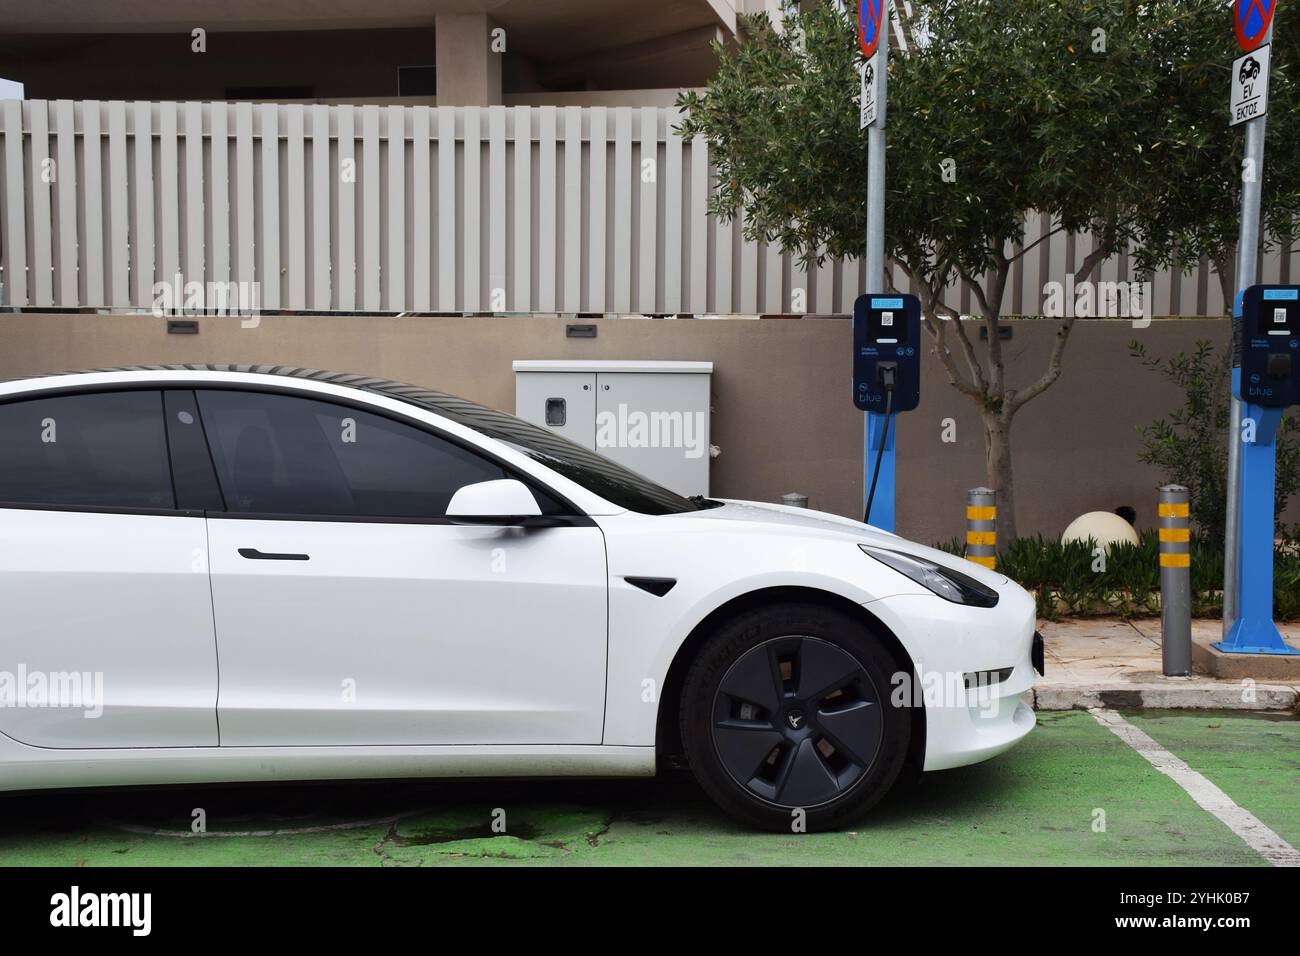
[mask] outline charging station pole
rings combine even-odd
[[[1234,323],[1238,320],[1242,293],[1255,284],[1260,226],[1260,215],[1267,121],[1265,99],[1264,108],[1253,118],[1246,120],[1240,224],[1235,280]],[[1240,614],[1240,551],[1241,433],[1243,421],[1243,403],[1237,398],[1239,383],[1234,379],[1239,375],[1234,352],[1234,363],[1228,441],[1222,634],[1225,640]],[[1273,21],[1277,0],[1235,0],[1233,13],[1235,33],[1240,47],[1247,54],[1272,43]],[[1242,77],[1233,75],[1232,83],[1243,84]],[[1234,114],[1229,125],[1236,125],[1238,119]],[[1234,85],[1234,101],[1238,91]],[[1267,85],[1267,73],[1262,80]]]
[[[1233,13],[1234,32],[1244,55],[1233,65],[1230,125],[1246,123],[1239,239],[1237,254],[1233,316],[1234,340],[1228,442],[1222,630],[1222,644],[1242,645],[1237,624],[1243,616],[1242,601],[1243,556],[1251,546],[1243,538],[1245,483],[1243,426],[1250,414],[1241,398],[1243,297],[1256,280],[1267,123],[1267,87],[1269,80],[1269,58],[1277,0],[1234,0]],[[1268,510],[1269,623],[1272,627],[1271,605],[1272,521],[1272,482],[1270,478]],[[1256,443],[1265,436],[1259,434],[1267,425],[1266,416],[1255,415]],[[1261,463],[1255,463],[1253,473],[1257,483],[1261,477]],[[1275,453],[1271,437],[1265,440],[1269,457]],[[1264,61],[1263,76],[1258,76],[1260,58]],[[1259,615],[1257,607],[1250,617]]]
[[[863,85],[863,98],[874,92],[874,115],[867,126],[868,138],[868,193],[865,261],[867,294],[884,293],[885,245],[886,135],[887,79],[889,46],[890,0],[859,0],[859,40],[867,60],[868,79],[874,80],[874,89],[870,91],[866,80]],[[891,532],[895,529],[895,437],[889,428],[887,414],[868,411],[865,425],[864,506],[869,496],[877,459],[879,464],[875,498],[865,519],[875,526]],[[868,120],[865,103],[862,118]]]

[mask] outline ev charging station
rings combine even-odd
[[[1222,653],[1300,655],[1285,643],[1273,620],[1274,514],[1276,474],[1276,436],[1285,408],[1300,404],[1300,287],[1255,284],[1267,116],[1268,71],[1277,0],[1233,0],[1234,31],[1243,55],[1234,63],[1230,126],[1245,123],[1245,165],[1255,173],[1243,181],[1237,267],[1238,292],[1234,302],[1233,333],[1232,407],[1229,428],[1228,491],[1225,555],[1223,640],[1211,646]]]
[[[1234,342],[1233,394],[1243,405],[1242,421],[1245,429],[1254,428],[1253,440],[1246,440],[1241,432],[1231,439],[1240,442],[1240,476],[1237,484],[1238,546],[1236,556],[1239,593],[1237,617],[1224,639],[1212,646],[1225,653],[1300,655],[1285,643],[1273,619],[1274,518],[1277,431],[1286,408],[1300,404],[1300,286],[1255,285],[1238,294],[1234,310],[1233,338]]]
[[[853,397],[856,407],[867,412],[865,435],[865,493],[864,522],[892,533],[895,529],[895,441],[890,428],[894,414],[917,408],[920,395],[921,312],[919,299],[915,295],[887,293],[884,288],[885,250],[886,121],[890,0],[858,0],[858,37],[863,56],[860,110],[861,126],[868,134],[868,192],[866,250],[866,293],[855,300],[853,318]]]
[[[895,529],[895,441],[890,425],[895,414],[916,409],[920,399],[921,315],[919,299],[915,295],[865,294],[855,301],[853,319],[853,394],[855,405],[868,414],[867,433],[867,467],[875,462],[867,493],[864,521],[888,531]]]

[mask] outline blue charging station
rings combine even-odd
[[[1243,420],[1254,424],[1254,442],[1244,442],[1241,435],[1230,436],[1228,440],[1241,441],[1241,472],[1238,486],[1239,544],[1237,557],[1240,587],[1239,615],[1224,640],[1212,646],[1225,653],[1296,655],[1300,653],[1286,644],[1273,621],[1274,513],[1276,470],[1276,435],[1286,407],[1300,404],[1300,286],[1254,285],[1238,295],[1234,310],[1234,366],[1232,376],[1233,394],[1244,403]]]
[[[875,465],[866,490],[865,522],[891,532],[895,530],[895,441],[890,425],[895,414],[916,409],[920,400],[921,311],[919,299],[914,295],[867,294],[856,298],[853,316],[853,396],[856,407],[868,413],[867,460],[869,466],[874,456]]]

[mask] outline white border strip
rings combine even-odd
[[[1165,749],[1147,734],[1128,722],[1119,713],[1093,707],[1090,712],[1097,721],[1134,749],[1155,768],[1173,780],[1200,806],[1221,821],[1250,847],[1275,866],[1300,867],[1300,853],[1252,814],[1238,805],[1219,788],[1172,753]]]

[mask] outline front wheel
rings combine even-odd
[[[860,817],[887,793],[902,769],[910,738],[910,713],[889,703],[891,680],[900,669],[890,653],[865,625],[840,612],[813,605],[785,605],[752,611],[726,624],[707,642],[687,674],[682,698],[681,727],[687,758],[704,791],[729,814],[760,828],[790,832],[834,829]]]

